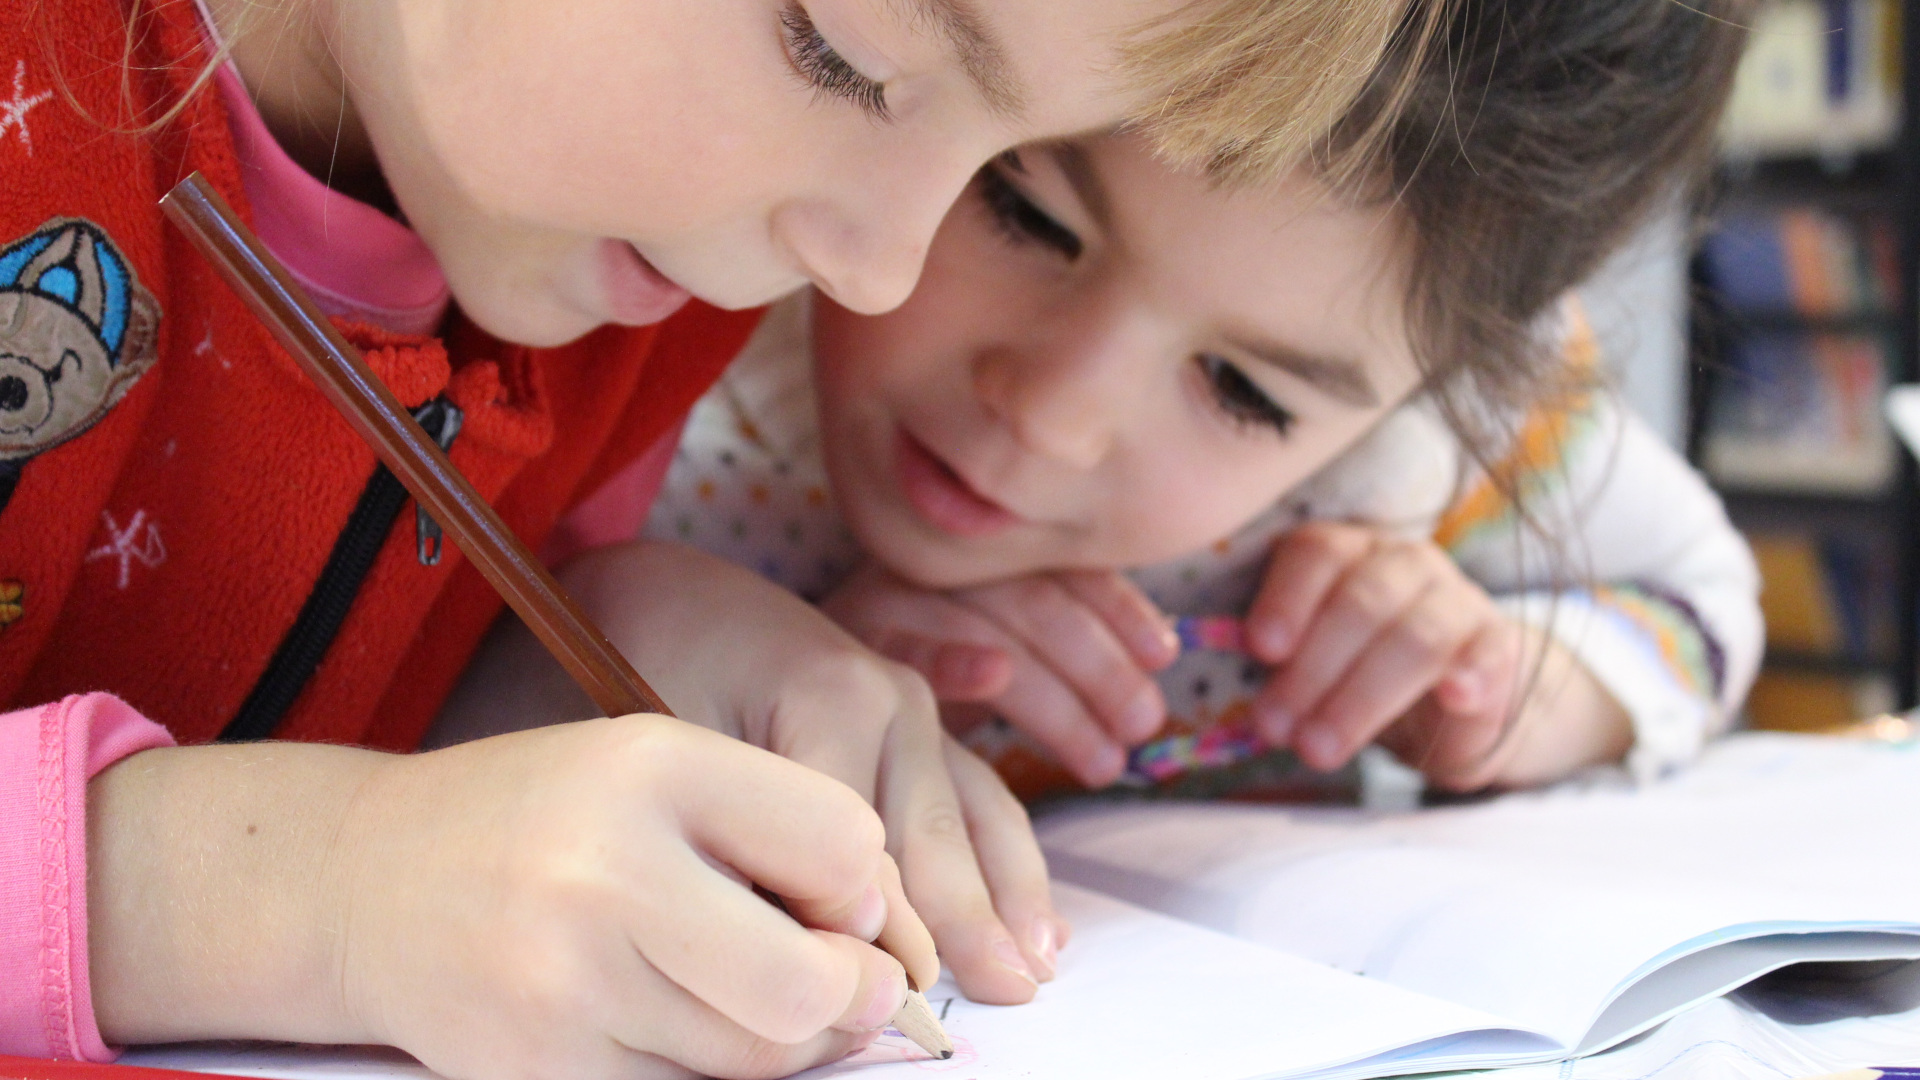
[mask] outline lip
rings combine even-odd
[[[599,274],[608,320],[628,326],[650,325],[666,319],[691,299],[688,291],[663,275],[630,244],[620,240],[604,239],[599,244]]]
[[[1020,516],[980,494],[950,466],[902,428],[897,432],[894,453],[896,475],[907,501],[924,520],[945,532],[964,538],[981,538],[1001,532],[1024,521]]]

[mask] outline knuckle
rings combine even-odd
[[[1436,611],[1425,608],[1416,608],[1405,616],[1396,626],[1396,636],[1403,650],[1424,657],[1430,657],[1448,654],[1459,644],[1460,634],[1455,620]]]
[[[1341,585],[1340,598],[1343,605],[1362,617],[1376,620],[1392,613],[1397,604],[1398,592],[1394,582],[1382,574],[1355,574],[1349,576]]]
[[[850,643],[844,647],[836,646],[804,665],[789,680],[782,700],[806,708],[830,709],[869,722],[883,722],[889,719],[898,702],[899,679],[894,672],[908,669],[894,661],[886,660]]]
[[[915,815],[916,830],[922,838],[941,845],[971,851],[970,830],[960,807],[952,801],[941,799],[929,803]]]

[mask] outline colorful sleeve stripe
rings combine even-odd
[[[1637,629],[1657,650],[1666,667],[1684,687],[1701,696],[1717,701],[1725,685],[1726,660],[1723,648],[1691,604],[1683,598],[1646,583],[1598,587],[1589,594],[1596,609]]]

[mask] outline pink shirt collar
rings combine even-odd
[[[282,260],[328,314],[365,321],[397,334],[431,334],[441,323],[451,298],[445,278],[432,252],[413,229],[369,206],[332,190],[291,160],[269,131],[230,61],[216,72],[215,80],[227,108],[245,190],[253,211],[255,227],[263,242]]]

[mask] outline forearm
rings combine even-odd
[[[90,966],[94,1006],[104,1038],[118,1044],[214,1038],[257,1038],[336,1042],[366,1041],[368,1035],[349,1013],[342,994],[342,960],[351,928],[345,917],[354,830],[349,828],[357,793],[389,757],[368,751],[300,743],[152,750],[126,759],[97,775],[88,788]]]

